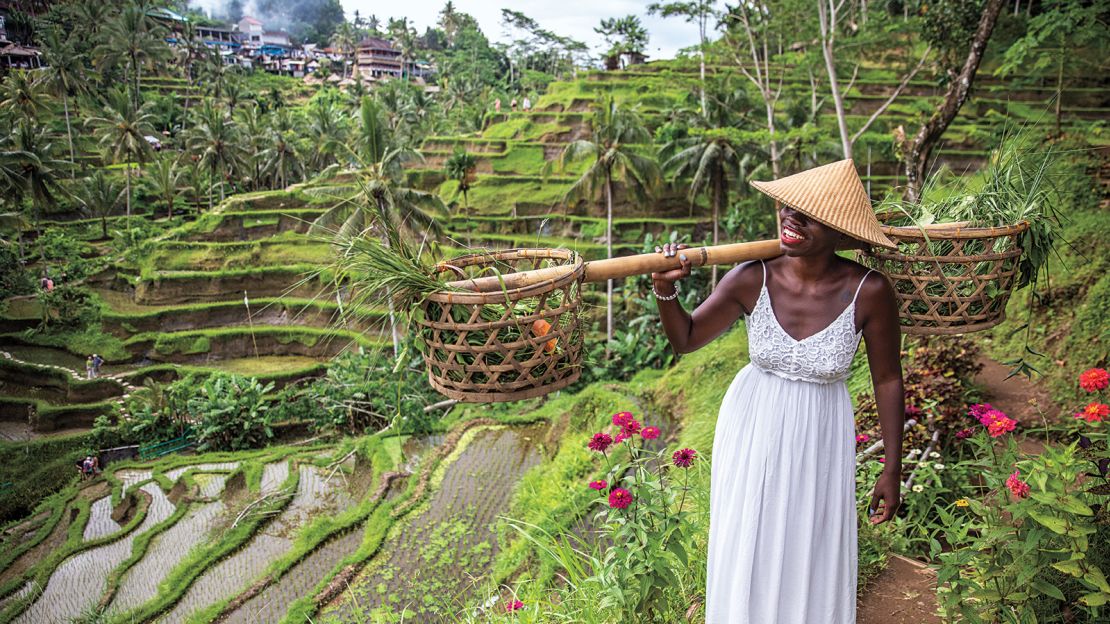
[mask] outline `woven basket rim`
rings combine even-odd
[[[1015,224],[1004,226],[978,227],[969,227],[959,226],[951,228],[928,228],[924,230],[917,226],[896,226],[880,225],[881,230],[889,237],[896,237],[900,239],[927,240],[941,239],[939,240],[994,238],[1019,234],[1028,229],[1031,225],[1026,219]]]
[[[569,262],[566,273],[553,278],[525,286],[489,292],[457,291],[437,291],[426,296],[426,300],[442,303],[477,304],[502,303],[507,300],[516,300],[553,291],[563,287],[572,282],[581,280],[585,273],[585,263],[581,255],[572,250],[561,248],[515,248],[476,253],[465,254],[437,264],[435,268],[437,272],[449,270],[448,266],[462,267],[508,259],[548,258],[561,259]]]

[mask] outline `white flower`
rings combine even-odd
[[[929,462],[921,462],[919,465],[920,468],[928,469],[932,464]]]
[[[922,492],[924,489],[923,485],[917,484],[912,487],[912,491],[915,492]]]
[[[937,463],[933,465],[935,471],[941,471],[945,469],[945,465],[940,463]]]
[[[941,457],[941,456],[938,452],[934,451],[929,453],[929,457],[935,459],[937,459]]]
[[[911,456],[915,456],[921,452],[919,449],[913,449],[909,451],[908,456],[913,457]]]

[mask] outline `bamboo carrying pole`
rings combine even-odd
[[[658,252],[586,262],[584,282],[604,282],[608,280],[675,269],[682,266],[678,256],[666,257]],[[781,254],[779,239],[690,248],[681,250],[690,260],[694,267],[713,265],[731,265],[746,261],[774,258]],[[492,292],[522,288],[555,279],[575,270],[569,265],[448,282],[447,287],[478,292]]]

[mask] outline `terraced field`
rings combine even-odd
[[[499,547],[494,527],[497,515],[504,512],[518,480],[545,457],[541,443],[549,429],[547,420],[528,425],[508,425],[485,419],[462,421],[450,431],[416,438],[369,436],[341,446],[276,447],[248,453],[169,458],[147,463],[110,465],[103,477],[73,485],[23,523],[5,530],[2,548],[16,553],[0,571],[0,623],[61,622],[96,611],[104,622],[271,622],[334,621],[358,606],[423,614],[421,621],[436,621],[448,604],[413,603],[414,598],[431,592],[464,600],[488,572]],[[38,546],[51,548],[44,558]]]

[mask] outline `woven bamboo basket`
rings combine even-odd
[[[421,305],[422,313],[416,318],[424,347],[423,355],[430,383],[441,394],[458,401],[481,403],[511,401],[537,397],[568,386],[578,379],[581,372],[582,338],[579,317],[582,279],[585,272],[583,260],[577,253],[564,249],[513,249],[464,255],[437,266],[439,272],[449,271],[464,279],[497,269],[497,280],[506,287],[497,290],[464,292],[443,291],[429,295]],[[558,268],[550,278],[514,287],[506,284],[514,273]]]
[[[899,301],[899,312],[904,333],[922,335],[951,335],[980,331],[995,326],[1005,318],[1005,309],[1016,281],[1022,249],[1019,243],[1020,235],[1030,227],[1027,221],[1011,226],[985,228],[967,227],[963,224],[945,224],[923,227],[882,226],[883,233],[899,244],[897,251],[876,248],[861,253],[862,262],[888,275]]]

